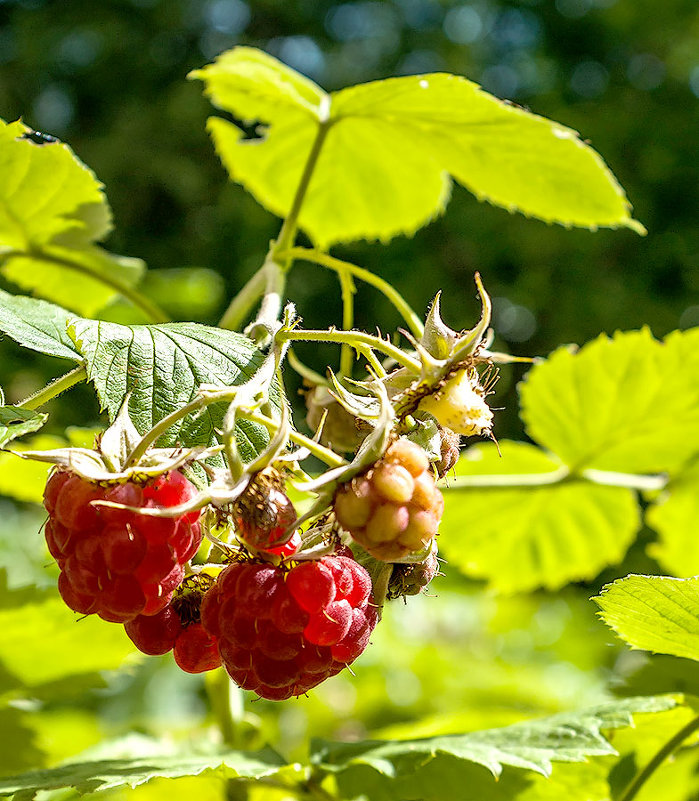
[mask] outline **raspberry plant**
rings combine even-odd
[[[528,442],[496,441],[498,416],[488,402],[497,374],[517,360],[492,348],[489,293],[475,274],[482,315],[470,330],[454,331],[442,320],[438,287],[424,319],[409,306],[396,286],[328,252],[337,243],[412,234],[443,209],[453,180],[497,206],[568,227],[626,227],[643,234],[618,183],[598,155],[570,129],[498,100],[456,75],[405,76],[330,93],[262,52],[240,46],[193,73],[214,105],[245,123],[262,122],[261,137],[247,140],[237,125],[216,115],[207,126],[228,173],[283,222],[263,264],[232,299],[217,326],[173,321],[137,287],[146,267],[138,260],[110,254],[99,245],[112,226],[101,184],[67,146],[15,122],[0,125],[0,268],[5,278],[29,295],[0,292],[0,329],[20,345],[74,366],[38,393],[0,409],[1,470],[34,470],[47,515],[44,532],[57,586],[40,598],[9,580],[2,659],[11,678],[5,726],[19,738],[31,703],[43,703],[64,678],[118,667],[126,653],[169,658],[186,674],[203,674],[212,717],[191,740],[148,736],[108,742],[56,766],[27,761],[0,781],[0,794],[31,798],[37,792],[74,788],[79,793],[154,784],[159,777],[204,782],[216,772],[220,797],[325,799],[580,798],[632,799],[669,770],[664,758],[684,747],[699,725],[689,694],[642,694],[495,728],[429,724],[375,737],[316,740],[293,762],[264,746],[265,726],[244,705],[244,698],[307,705],[332,676],[361,670],[400,602],[425,605],[440,572],[458,571],[505,593],[560,589],[574,581],[591,581],[620,562],[645,520],[660,535],[648,552],[673,577],[632,575],[612,582],[595,598],[605,621],[632,647],[698,660],[699,612],[695,582],[699,561],[691,523],[696,516],[699,407],[696,331],[676,332],[660,343],[647,330],[601,337],[578,350],[566,347],[531,367],[519,390]],[[287,274],[301,260],[337,274],[343,301],[342,328],[305,329],[302,310],[287,295]],[[107,420],[92,442],[25,440],[48,423],[48,402],[83,381],[92,386]],[[403,321],[390,337],[355,329],[353,295],[358,280],[380,291]],[[322,373],[300,361],[293,343],[335,343],[340,357]],[[32,617],[43,642],[64,642],[57,662],[17,632]],[[307,429],[289,400],[289,376],[296,372],[305,383]],[[120,295],[143,321],[129,326],[110,317],[109,304]],[[468,688],[471,674],[453,663],[447,672]],[[21,474],[10,492],[26,501]],[[655,732],[655,751],[644,744],[645,731]],[[624,733],[636,714],[639,735]],[[295,244],[301,230],[313,247]]]

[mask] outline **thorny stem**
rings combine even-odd
[[[88,276],[116,291],[144,313],[151,323],[162,323],[171,321],[168,315],[156,304],[127,283],[111,274],[99,271],[88,266],[65,257],[38,249],[33,249],[26,252],[18,251],[13,251],[3,254],[3,261],[13,256],[28,256],[45,262],[49,262]]]
[[[664,744],[656,753],[649,762],[635,777],[620,796],[618,801],[632,801],[637,795],[645,783],[667,758],[692,734],[699,729],[699,714],[689,722]]]
[[[367,270],[351,263],[333,257],[315,250],[299,247],[295,247],[279,255],[282,257],[287,256],[292,258],[305,260],[339,273],[346,272],[379,290],[394,306],[401,315],[411,332],[418,340],[422,338],[424,329],[422,321],[402,296],[393,286],[383,279]]]
[[[85,380],[87,376],[85,365],[80,365],[67,373],[55,379],[45,387],[16,404],[20,408],[34,410],[40,407],[71,387]]]
[[[231,301],[219,323],[219,327],[234,330],[239,329],[257,301],[263,296],[261,308],[256,321],[270,323],[277,320],[282,308],[286,276],[293,259],[282,252],[288,251],[293,243],[298,227],[298,218],[326,136],[331,124],[327,118],[329,109],[324,109],[315,138],[301,176],[290,210],[283,223],[277,240],[272,242],[264,263]]]
[[[298,330],[282,331],[277,334],[277,339],[281,341],[307,341],[345,343],[351,346],[360,353],[362,345],[382,352],[414,373],[419,374],[421,367],[419,361],[410,356],[400,349],[382,338],[359,331],[319,330],[307,329],[309,330]]]

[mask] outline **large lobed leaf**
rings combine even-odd
[[[132,421],[142,434],[158,422],[193,399],[200,385],[235,386],[248,381],[262,364],[263,356],[247,337],[233,332],[192,323],[179,323],[145,326],[128,326],[83,319],[72,320],[69,332],[85,359],[89,380],[94,384],[102,407],[107,410],[111,421],[115,418],[127,394],[131,393],[129,407]],[[184,447],[216,444],[227,404],[212,404],[199,414],[185,417],[158,441],[162,448],[178,444]],[[238,447],[243,459],[251,460],[268,442],[267,429],[241,419],[237,423]]]
[[[325,127],[324,143],[299,216],[300,225],[320,247],[361,238],[388,239],[399,233],[412,233],[444,209],[450,194],[451,176],[482,200],[550,222],[593,228],[600,226],[625,226],[644,231],[633,219],[623,191],[598,154],[568,128],[496,99],[462,77],[444,74],[403,77],[356,86],[330,94],[275,59],[253,48],[239,47],[220,55],[215,62],[189,75],[205,81],[205,90],[215,105],[248,122],[258,120],[268,125],[260,139],[244,139],[240,127],[219,118],[209,120],[209,129],[221,159],[234,180],[246,187],[262,205],[282,217],[287,215],[320,125]]]
[[[6,277],[24,289],[67,306],[77,313],[91,315],[106,305],[118,294],[111,284],[115,281],[132,286],[139,280],[145,266],[140,260],[113,255],[94,245],[112,231],[111,213],[100,184],[93,173],[74,154],[67,145],[55,141],[39,144],[24,136],[29,129],[19,122],[7,124],[0,120],[0,242],[0,269]]]
[[[521,413],[530,437],[558,456],[576,472],[588,468],[635,473],[678,470],[699,448],[699,361],[696,356],[699,331],[677,332],[662,343],[654,339],[648,329],[635,332],[618,332],[611,338],[603,335],[576,351],[568,348],[560,348],[545,362],[534,367],[520,386]]]
[[[313,762],[328,771],[338,773],[358,765],[363,765],[393,779],[405,778],[417,773],[434,761],[445,758],[443,766],[457,772],[465,762],[484,766],[495,776],[499,776],[505,766],[529,770],[545,775],[551,772],[553,762],[581,762],[592,755],[608,755],[617,753],[601,732],[632,725],[634,713],[659,712],[673,707],[676,702],[669,696],[634,698],[611,702],[579,712],[567,712],[543,719],[524,722],[498,729],[418,740],[396,741],[371,741],[352,743],[317,742],[312,757]]]
[[[0,797],[20,793],[27,798],[39,791],[74,787],[80,794],[102,790],[136,787],[155,778],[175,778],[199,775],[206,771],[216,771],[221,778],[247,778],[256,779],[274,774],[286,764],[271,748],[255,752],[245,752],[213,747],[207,748],[177,747],[144,737],[134,736],[96,748],[91,759],[88,753],[84,761],[72,761],[50,769],[31,771],[14,777],[0,778]]]
[[[539,587],[555,590],[572,581],[593,578],[606,566],[621,561],[640,525],[639,509],[633,491],[624,488],[601,486],[578,480],[538,486],[474,488],[449,490],[440,532],[440,549],[448,562],[469,576],[488,579],[490,586],[504,592],[526,591]],[[532,445],[502,440],[498,449],[492,444],[477,444],[464,453],[456,468],[456,476],[491,476],[492,480],[517,474],[533,478],[555,476],[560,463]]]
[[[662,576],[630,575],[605,586],[600,595],[594,598],[601,609],[600,616],[625,642],[635,648],[665,654],[699,660],[699,577],[682,579]]]

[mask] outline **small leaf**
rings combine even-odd
[[[577,471],[586,468],[637,473],[678,470],[699,448],[699,369],[691,369],[684,358],[691,345],[699,342],[696,333],[689,332],[688,342],[680,332],[663,344],[654,339],[648,329],[642,331],[618,333],[612,338],[603,335],[575,352],[567,348],[558,349],[547,361],[532,368],[520,386],[521,412],[529,436]]]
[[[67,323],[72,314],[66,310],[48,302],[27,297],[14,295],[0,290],[0,330],[22,346],[48,355],[79,362],[83,360],[67,333]]]
[[[699,518],[699,461],[689,469],[684,471],[670,483],[667,489],[646,511],[646,523],[660,534],[659,541],[648,546],[648,554],[655,558],[664,570],[675,576],[682,577],[691,577],[699,574],[699,539],[696,534],[696,523]]]
[[[640,515],[634,493],[628,489],[594,485],[586,481],[569,481],[538,486],[488,487],[449,490],[440,532],[440,549],[449,563],[471,577],[487,579],[492,587],[503,592],[529,591],[540,586],[553,591],[572,581],[594,578],[604,567],[620,562],[640,525]],[[502,476],[517,474],[532,478],[549,473],[554,477],[561,464],[529,444],[504,441],[499,444],[502,458],[492,444],[475,445],[464,453],[456,468],[457,476]]]
[[[200,775],[205,771],[215,771],[223,778],[246,778],[257,779],[275,774],[286,763],[271,749],[254,752],[245,752],[216,747],[194,749],[190,746],[178,749],[171,745],[144,737],[134,736],[93,749],[94,756],[83,761],[72,761],[50,769],[31,771],[17,776],[0,779],[0,797],[20,792],[28,793],[74,787],[80,794],[119,788],[133,788],[156,778],[175,778]]]
[[[46,414],[10,406],[0,406],[0,448],[4,448],[10,441],[26,434],[34,432],[40,429],[48,419],[48,415]]]
[[[699,660],[699,577],[680,579],[662,576],[630,575],[605,586],[600,595],[593,598],[603,611],[599,615],[624,641],[634,648],[665,654]]]
[[[220,56],[214,63],[190,75],[203,80],[215,105],[247,121],[260,120],[269,125],[258,139],[244,139],[242,129],[220,118],[211,119],[208,126],[221,159],[234,180],[244,185],[262,205],[281,217],[287,215],[320,125],[324,126],[322,147],[299,217],[300,225],[320,247],[361,238],[387,240],[399,233],[411,234],[443,210],[451,194],[451,176],[481,199],[546,221],[588,227],[625,225],[643,233],[643,227],[631,219],[629,205],[622,190],[598,154],[568,128],[501,101],[460,76],[441,74],[403,77],[364,84],[329,94],[276,60],[253,48],[236,48]]]
[[[81,314],[91,315],[105,305],[118,294],[110,285],[114,278],[131,286],[138,281],[145,266],[140,260],[116,256],[96,247],[94,243],[105,238],[112,228],[111,212],[99,182],[92,171],[77,158],[68,146],[57,141],[39,145],[24,136],[28,129],[19,122],[7,124],[0,120],[0,173],[3,177],[0,193],[0,269],[6,278],[38,295],[58,302]]]
[[[395,779],[410,776],[442,756],[465,762],[472,762],[483,766],[499,777],[505,765],[547,775],[551,772],[553,762],[583,762],[588,756],[616,754],[614,749],[601,732],[633,725],[633,714],[644,712],[659,712],[673,707],[677,702],[670,696],[624,699],[577,711],[562,713],[551,717],[514,724],[504,728],[419,740],[342,743],[316,742],[311,757],[314,764],[329,772],[337,773],[357,765],[366,765],[379,773]]]
[[[242,385],[256,373],[264,358],[247,337],[233,332],[192,323],[180,323],[146,326],[128,326],[82,319],[72,320],[70,331],[80,352],[85,356],[89,380],[93,382],[101,404],[108,412],[110,421],[114,420],[127,394],[131,393],[129,408],[131,420],[142,435],[158,422],[193,399],[200,385],[231,386]],[[159,440],[160,447],[179,445],[184,448],[217,444],[227,404],[213,404],[197,415],[186,417]],[[245,420],[237,422],[239,450],[243,459],[250,462],[268,443],[267,429]]]

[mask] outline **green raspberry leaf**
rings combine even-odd
[[[40,429],[44,425],[48,418],[47,414],[11,406],[0,406],[0,448],[4,448],[9,442],[28,433],[34,432]]]
[[[602,732],[633,725],[633,715],[639,713],[661,712],[677,705],[671,696],[624,699],[577,711],[564,713],[537,720],[527,721],[498,729],[404,741],[369,741],[353,743],[334,743],[317,741],[314,745],[311,761],[327,772],[339,774],[358,766],[364,766],[393,780],[398,788],[423,786],[422,774],[438,775],[443,771],[453,776],[456,772],[464,782],[473,774],[473,763],[485,767],[496,777],[500,776],[505,766],[522,769],[549,776],[554,762],[584,762],[588,756],[617,754]],[[439,797],[439,784],[426,796],[421,792],[413,796],[399,794],[398,797]]]
[[[506,593],[526,591],[541,587],[554,591],[572,581],[594,578],[606,566],[620,562],[640,526],[640,515],[634,492],[625,488],[601,486],[582,481],[571,480],[557,483],[508,487],[473,487],[464,489],[447,489],[448,496],[440,529],[440,549],[449,563],[471,577],[487,579],[493,588]],[[479,444],[466,451],[455,468],[457,476],[471,477],[488,476],[487,483],[495,483],[498,477],[520,474],[534,483],[547,474],[554,480],[561,465],[552,457],[529,444],[503,441],[499,445],[501,457],[493,444]]]
[[[72,315],[65,309],[47,302],[23,296],[13,295],[0,290],[0,331],[12,338],[21,346],[48,355],[79,362],[83,360],[67,333],[67,323]]]
[[[142,435],[166,416],[190,402],[201,385],[230,386],[242,385],[256,373],[264,358],[247,337],[237,333],[193,323],[178,323],[158,325],[127,326],[77,318],[71,322],[69,332],[86,361],[88,379],[94,384],[102,407],[107,410],[110,421],[114,420],[127,394],[131,393],[129,410],[132,421]],[[208,446],[217,444],[227,404],[212,404],[197,415],[184,418],[158,441],[161,448],[178,445],[186,448],[201,445]],[[245,420],[237,422],[239,452],[242,458],[248,462],[265,447],[269,439],[267,429]]]
[[[200,775],[206,771],[215,771],[220,778],[245,778],[256,779],[273,775],[286,765],[284,760],[270,748],[254,752],[235,751],[215,746],[193,748],[189,746],[177,748],[172,745],[139,735],[132,735],[122,739],[101,745],[85,753],[83,762],[72,760],[50,769],[32,771],[13,777],[0,778],[0,796],[6,796],[21,792],[26,794],[72,787],[81,794],[120,788],[134,788],[156,778],[177,778]]]
[[[699,660],[699,577],[681,579],[662,576],[630,575],[603,587],[601,594],[593,599],[601,608],[600,616],[624,641],[634,648],[659,653]]]
[[[699,462],[695,462],[689,469],[685,470],[672,480],[666,489],[648,509],[646,513],[646,523],[659,533],[659,541],[648,546],[648,553],[657,560],[663,570],[677,577],[687,577],[699,575],[699,543],[696,533],[696,522],[699,518]]]
[[[114,281],[133,287],[145,268],[141,261],[108,253],[93,244],[105,238],[112,228],[111,212],[99,182],[91,170],[78,159],[67,145],[57,142],[37,144],[24,136],[28,129],[19,122],[7,124],[0,120],[0,174],[4,177],[0,186],[0,270],[5,277],[22,288],[66,306],[78,314],[92,315],[117,296]]]
[[[218,153],[233,179],[244,186],[265,208],[282,217],[287,215],[320,125],[326,127],[322,148],[299,215],[300,226],[323,249],[336,242],[369,239],[387,240],[399,233],[412,234],[445,208],[451,192],[451,177],[484,201],[549,222],[590,228],[627,226],[643,233],[643,227],[632,219],[625,194],[599,155],[568,128],[501,101],[460,76],[437,74],[397,78],[360,85],[329,94],[275,59],[253,48],[235,48],[189,76],[205,81],[205,90],[215,105],[247,121],[259,120],[266,125],[259,139],[244,139],[242,129],[220,118],[211,118],[208,126]]]
[[[530,437],[555,454],[576,471],[589,468],[635,473],[678,470],[699,448],[699,360],[696,355],[699,331],[677,332],[662,343],[654,339],[648,329],[635,332],[618,332],[611,338],[603,335],[576,351],[560,348],[545,362],[534,367],[520,386],[521,414]]]

